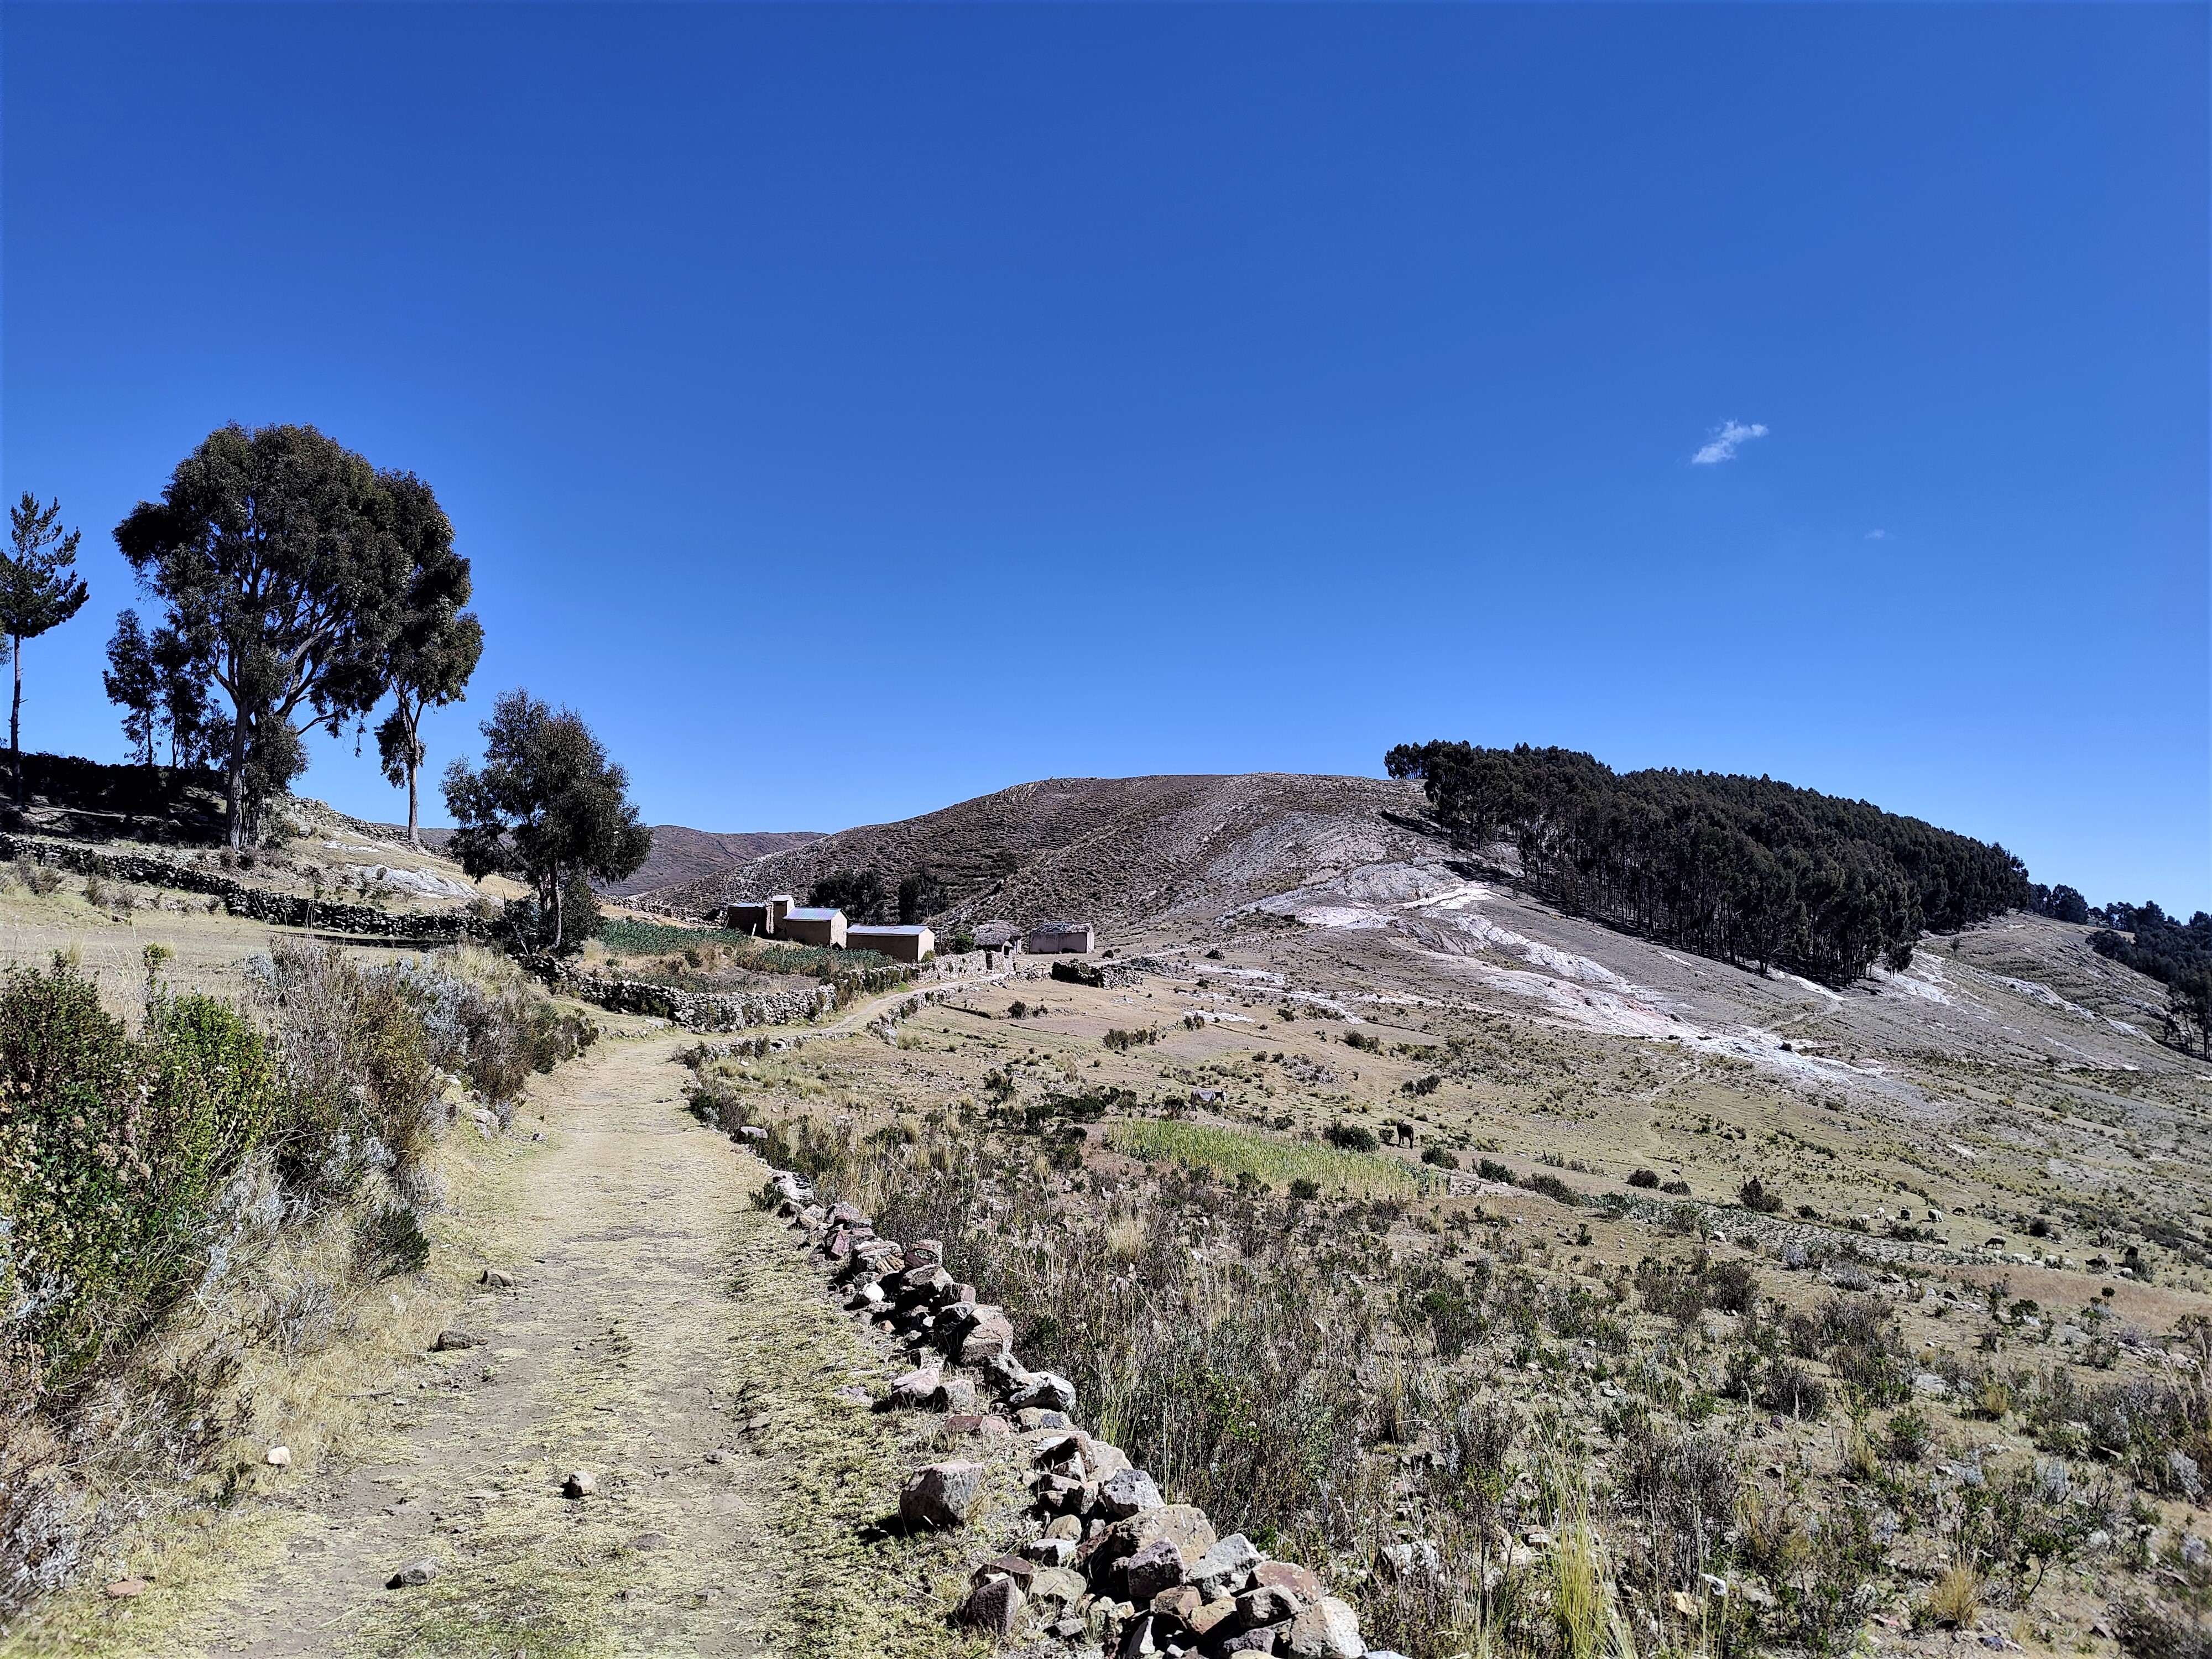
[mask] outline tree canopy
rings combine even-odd
[[[462,609],[471,596],[470,562],[453,550],[452,526],[428,487],[410,474],[388,475],[385,484],[392,503],[394,529],[414,572],[380,665],[380,678],[393,692],[394,708],[376,732],[382,771],[390,782],[408,791],[408,841],[420,847],[417,775],[426,753],[420,730],[423,711],[461,700],[481,655],[484,634],[476,617]]]
[[[2141,906],[2117,902],[2091,915],[2106,925],[2090,936],[2089,943],[2099,953],[2158,981],[2168,987],[2166,1039],[2185,1050],[2212,1058],[2212,915],[2200,910],[2185,924],[2167,916],[2155,902],[2148,902]]]
[[[261,801],[286,786],[307,763],[296,714],[333,732],[374,705],[383,691],[383,653],[398,625],[416,572],[406,536],[408,503],[402,475],[378,473],[367,460],[309,426],[273,425],[250,429],[234,423],[212,434],[177,466],[159,502],[140,502],[113,532],[143,588],[167,607],[163,630],[176,640],[188,678],[221,688],[231,708],[210,723],[210,735],[224,762],[231,844],[243,847],[254,831]]]
[[[487,743],[481,771],[456,758],[444,774],[444,799],[458,825],[452,848],[466,872],[477,881],[496,872],[527,883],[534,895],[526,912],[515,917],[530,943],[558,951],[580,944],[582,934],[568,925],[570,914],[596,917],[589,880],[618,880],[634,872],[651,852],[652,837],[627,795],[627,777],[573,710],[552,709],[519,690],[500,696],[482,729]]]
[[[1778,966],[1838,987],[1858,979],[1878,957],[1901,968],[1923,928],[1961,928],[2026,902],[2026,868],[2006,850],[1871,806],[1759,778],[1664,769],[1618,775],[1587,754],[1557,749],[1481,749],[1460,742],[1399,745],[1385,757],[1390,776],[1421,780],[1437,822],[1463,847],[1511,843],[1530,884],[1559,907],[1706,957],[1761,969]]]

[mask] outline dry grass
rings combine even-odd
[[[1942,1628],[1966,1629],[1972,1626],[1980,1615],[1985,1587],[1982,1574],[1972,1563],[1954,1561],[1943,1571],[1929,1589],[1924,1604],[1926,1621]]]

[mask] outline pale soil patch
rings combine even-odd
[[[369,1395],[347,1456],[300,1455],[291,1472],[258,1470],[247,1483],[262,1494],[144,1540],[117,1565],[155,1582],[131,1602],[110,1601],[94,1582],[39,1609],[2,1650],[15,1652],[546,1656],[641,1653],[934,1655],[970,1645],[943,1622],[984,1537],[907,1539],[884,1525],[902,1474],[930,1455],[921,1422],[872,1415],[834,1393],[902,1369],[831,1305],[782,1223],[749,1205],[766,1170],[684,1110],[675,1040],[610,1041],[542,1084],[516,1127],[547,1135],[488,1147],[475,1182],[456,1182],[458,1214],[437,1224],[430,1291],[404,1305],[404,1358],[350,1391]],[[428,1586],[387,1591],[386,1578],[423,1556],[443,1569]],[[572,1468],[592,1471],[601,1495],[566,1501],[559,1486]],[[481,1345],[453,1353],[427,1351],[443,1326],[461,1326]],[[515,1274],[513,1293],[471,1286],[485,1264]]]

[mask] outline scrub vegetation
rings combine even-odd
[[[168,987],[166,946],[146,946],[139,1017],[131,1023],[104,1012],[96,980],[66,956],[9,970],[0,995],[0,1304],[6,1373],[0,1397],[0,1610],[61,1582],[112,1525],[160,1492],[223,1501],[219,1456],[246,1404],[234,1387],[250,1354],[264,1350],[297,1361],[344,1332],[367,1287],[421,1269],[429,1250],[421,1221],[442,1203],[432,1153],[464,1109],[504,1119],[532,1073],[548,1071],[592,1040],[594,1026],[562,1012],[505,959],[471,950],[365,966],[329,945],[292,940],[248,963],[254,995],[244,1004]]]

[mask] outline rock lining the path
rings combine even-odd
[[[1024,1368],[1013,1354],[1012,1321],[954,1278],[935,1239],[903,1244],[878,1237],[869,1218],[846,1202],[825,1209],[805,1178],[779,1170],[770,1175],[780,1212],[810,1251],[826,1262],[848,1310],[896,1333],[920,1362],[890,1386],[878,1409],[943,1412],[945,1434],[1017,1439],[1026,1451],[1035,1537],[975,1569],[960,1620],[1001,1643],[1048,1639],[1117,1655],[1288,1655],[1298,1659],[1397,1659],[1363,1644],[1356,1611],[1300,1564],[1272,1561],[1242,1533],[1220,1537],[1203,1510],[1167,1502],[1154,1480],[1119,1449],[1073,1425],[1078,1394],[1068,1378]],[[904,1524],[949,1530],[964,1526],[984,1491],[985,1464],[961,1457],[925,1466],[908,1479],[899,1498]]]

